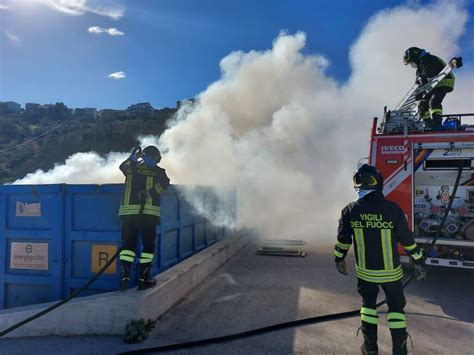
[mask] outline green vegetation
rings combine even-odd
[[[137,143],[137,136],[149,134],[159,136],[166,129],[166,121],[171,118],[177,110],[173,109],[155,110],[153,116],[147,117],[129,117],[124,111],[116,111],[112,113],[101,115],[93,120],[75,118],[58,104],[57,110],[53,110],[51,115],[40,117],[31,117],[24,114],[18,115],[0,114],[0,183],[12,182],[23,177],[28,173],[41,169],[46,171],[54,167],[54,163],[62,163],[71,155],[78,152],[88,152],[93,151],[103,155],[113,151],[120,152],[130,151]]]

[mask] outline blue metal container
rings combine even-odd
[[[64,296],[68,296],[76,289],[80,288],[102,268],[121,246],[121,238],[120,234],[121,226],[118,212],[123,184],[112,184],[110,185],[66,185],[65,190],[64,246]],[[87,291],[80,295],[83,296],[117,289],[119,284],[119,265],[117,260],[108,268],[100,278],[91,285]]]
[[[0,188],[0,261],[0,309],[56,300],[61,298],[62,294],[62,226],[63,220],[62,197],[63,185],[19,186],[11,185]]]
[[[118,214],[123,184],[91,185],[62,185],[0,185],[0,269],[0,309],[58,300],[67,296],[82,286],[100,270],[121,246],[121,224]],[[154,257],[152,274],[156,275],[224,237],[227,231],[213,226],[186,202],[175,186],[170,186],[161,199],[161,224],[157,228],[157,246]],[[118,289],[120,273],[120,263],[117,259],[96,282],[80,295],[89,295]],[[216,204],[216,197],[209,188],[199,187],[199,198],[206,207]],[[136,263],[132,269],[132,276],[136,269],[142,245],[138,242]]]
[[[178,192],[175,187],[170,187],[161,197],[161,217],[160,230],[158,244],[159,256],[154,258],[156,262],[153,272],[155,274],[168,268],[175,264],[179,261],[179,254],[178,250],[179,244],[178,240],[180,227],[180,219],[182,214]]]

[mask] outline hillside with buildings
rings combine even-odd
[[[39,169],[46,170],[53,168],[55,163],[62,162],[73,153],[94,151],[100,154],[106,154],[113,151],[125,152],[131,150],[133,146],[137,144],[137,137],[144,134],[160,135],[166,127],[166,122],[176,113],[177,108],[154,109],[150,103],[140,103],[129,106],[126,110],[118,110],[110,109],[98,110],[94,108],[68,108],[64,103],[48,104],[26,103],[24,107],[15,102],[0,102],[0,183],[7,183],[13,181]],[[177,107],[181,106],[179,101]]]

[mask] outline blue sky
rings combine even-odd
[[[406,4],[406,1],[386,0],[342,0],[336,1],[312,0],[130,0],[0,0],[0,101],[49,103],[61,101],[70,107],[125,108],[132,103],[148,101],[156,108],[175,106],[177,100],[193,97],[220,77],[219,61],[232,51],[267,50],[282,29],[289,32],[304,31],[307,35],[306,53],[320,53],[329,59],[328,75],[340,82],[346,81],[351,72],[348,59],[349,48],[371,16],[384,9]],[[461,40],[462,54],[467,61],[474,53],[472,38],[474,26],[470,18],[467,32]],[[108,30],[116,35],[118,30],[124,34],[113,36],[107,33],[89,33],[90,27],[101,27],[94,32]],[[108,75],[121,71],[125,72],[125,78],[118,80],[110,79]],[[471,0],[469,10],[472,18],[474,6]],[[410,1],[424,5],[430,1]]]

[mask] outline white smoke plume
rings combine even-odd
[[[347,83],[340,85],[325,73],[329,60],[317,55],[306,55],[302,52],[307,40],[306,35],[301,32],[294,34],[281,33],[275,40],[270,51],[233,52],[221,61],[221,79],[211,85],[199,95],[197,104],[180,112],[176,121],[162,136],[160,142],[164,152],[163,164],[175,182],[185,184],[237,186],[239,222],[242,226],[257,228],[270,238],[334,238],[338,216],[343,206],[354,198],[351,179],[358,160],[368,155],[370,127],[374,116],[381,116],[384,106],[394,107],[414,82],[415,70],[402,64],[402,55],[405,49],[412,46],[419,46],[447,60],[460,53],[457,43],[464,30],[468,15],[461,5],[451,2],[438,2],[426,7],[400,7],[379,13],[370,20],[350,50],[352,74]],[[472,68],[461,68],[455,93],[448,95],[445,101],[446,111],[473,112]],[[450,101],[452,96],[458,96],[457,100]]]
[[[427,6],[404,6],[380,12],[370,19],[350,50],[349,57],[353,72],[347,82],[340,84],[325,73],[330,61],[322,56],[303,54],[307,39],[303,32],[292,34],[282,32],[274,41],[271,49],[265,51],[233,52],[220,61],[222,76],[199,95],[197,102],[184,107],[179,111],[176,119],[158,141],[163,154],[162,165],[175,184],[215,186],[218,192],[226,191],[229,186],[236,186],[239,222],[240,227],[258,228],[265,236],[273,238],[333,239],[340,211],[344,205],[355,198],[351,178],[359,159],[368,155],[370,127],[374,116],[381,116],[384,106],[394,107],[414,82],[415,70],[402,64],[402,54],[407,47],[418,46],[447,60],[463,53],[456,45],[464,31],[468,16],[462,2],[439,1]],[[474,72],[472,66],[467,65],[458,71],[455,92],[448,95],[444,102],[445,112],[473,112]],[[61,166],[49,172],[29,177],[28,183],[44,182],[44,175],[59,173]],[[186,197],[203,211],[205,207],[196,202],[195,189],[187,189]],[[101,165],[105,168],[117,171],[118,163],[109,159]],[[48,181],[73,183],[86,182],[68,178],[66,173],[61,180],[52,178]],[[118,181],[111,177],[94,182],[123,182],[121,174]],[[66,162],[65,169],[78,157],[74,156]],[[147,143],[156,142],[153,137],[147,137]],[[83,172],[94,170],[85,166]],[[92,161],[100,165],[95,157]]]
[[[46,172],[42,170],[37,170],[36,172],[28,174],[25,177],[14,182],[14,184],[55,184],[59,183],[78,184],[116,183],[122,183],[124,179],[123,175],[119,168],[120,163],[128,157],[130,153],[109,153],[106,157],[102,157],[93,151],[86,153],[77,153],[69,157],[64,164],[58,164],[52,169]]]

